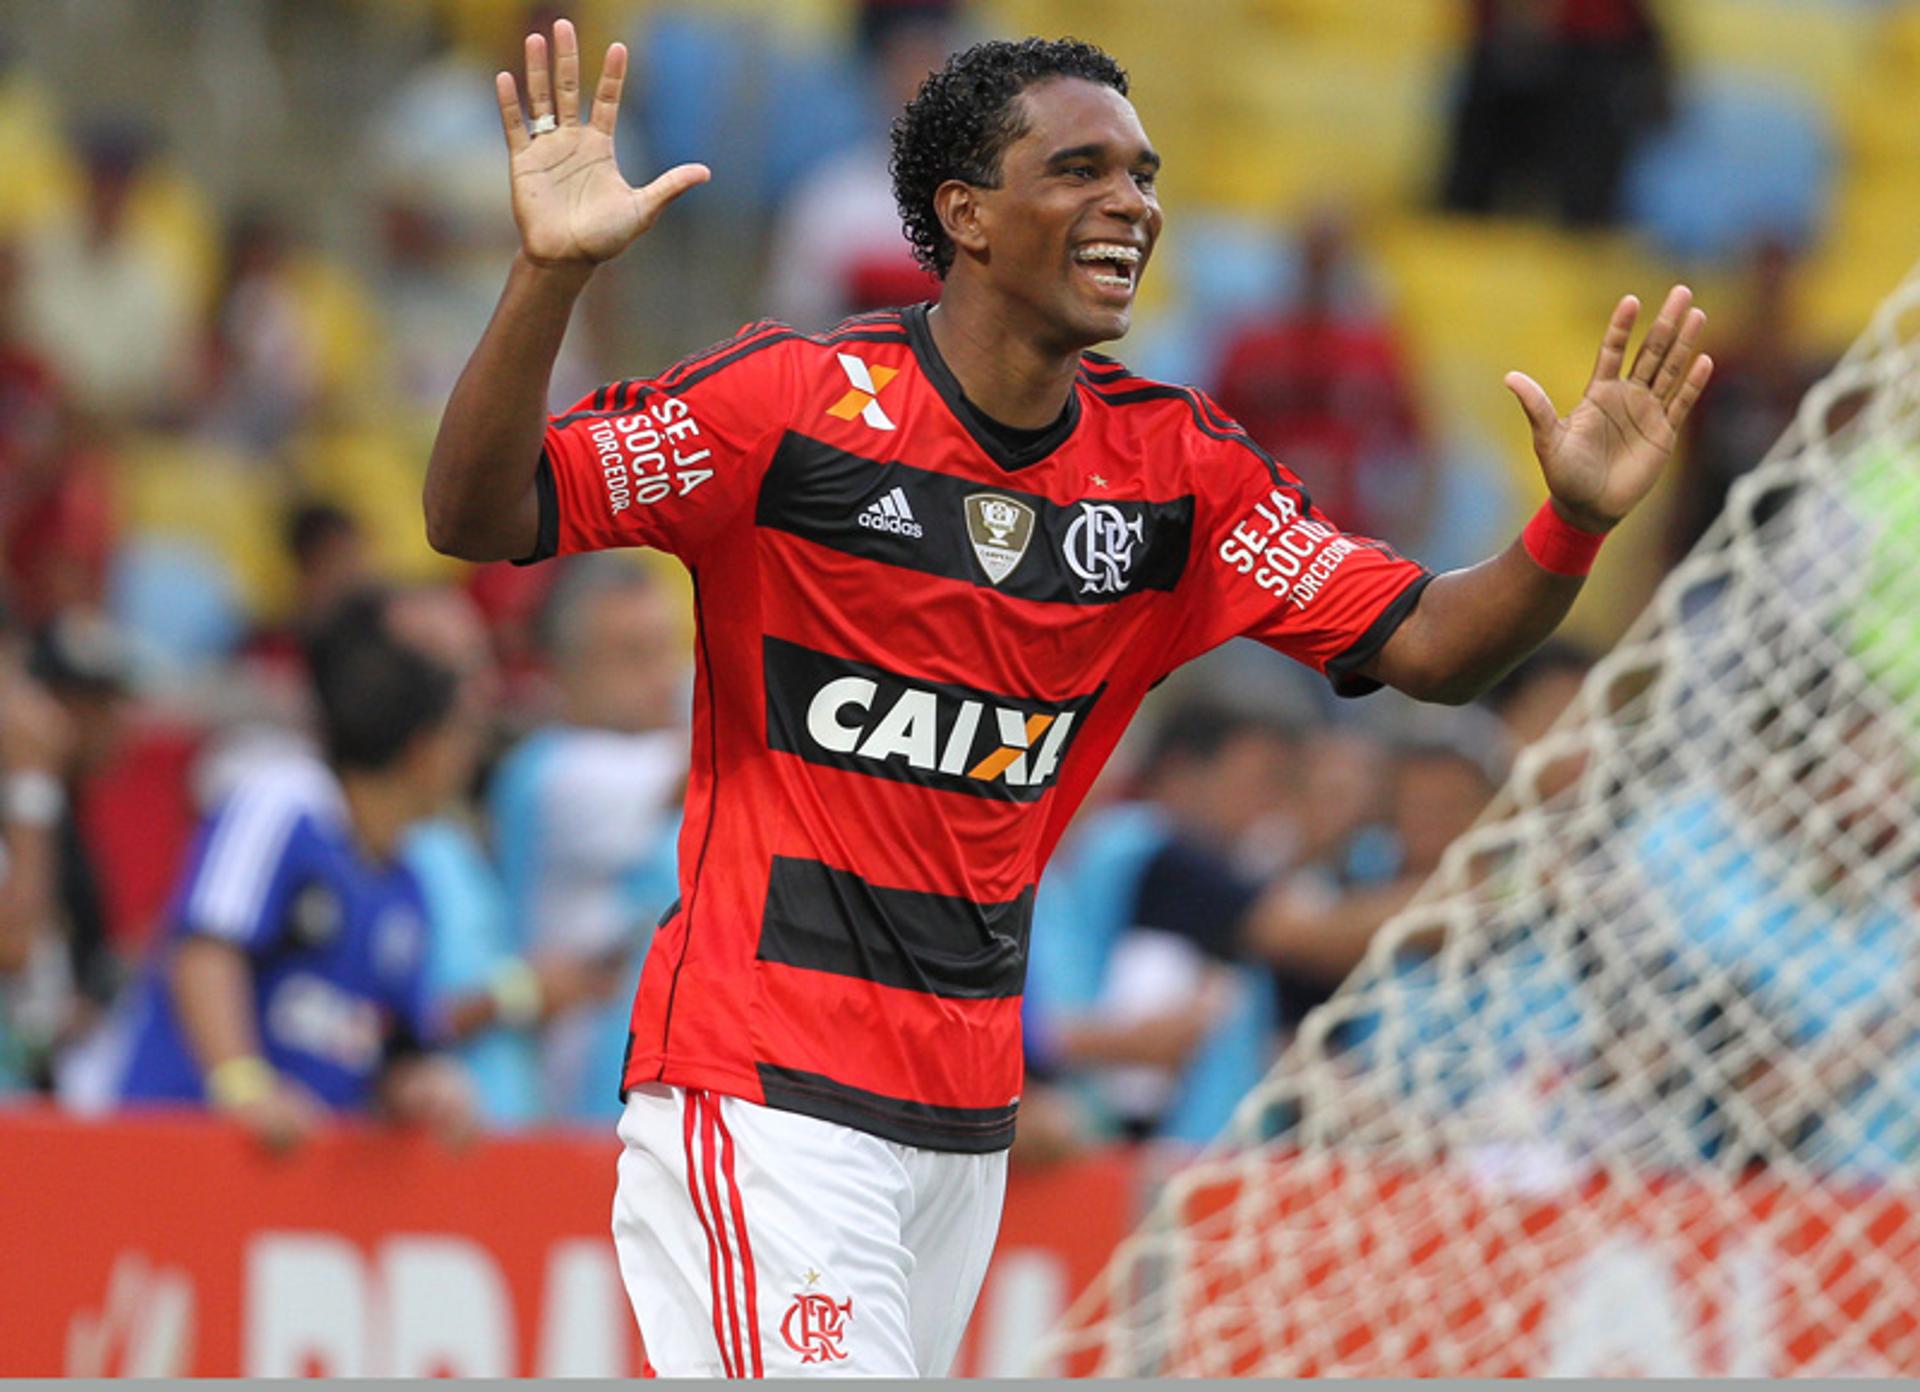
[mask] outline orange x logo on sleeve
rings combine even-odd
[[[850,383],[850,388],[827,412],[830,416],[850,421],[859,415],[871,428],[889,431],[896,429],[895,423],[889,418],[878,402],[878,394],[899,375],[899,368],[884,366],[871,366],[857,356],[840,352],[837,357]]]

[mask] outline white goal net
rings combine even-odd
[[[1126,1375],[1920,1374],[1920,521],[1920,273],[1884,304],[1865,336],[1804,404],[1794,429],[1734,491],[1727,510],[1547,738],[1523,754],[1503,795],[1330,1003],[1314,1013],[1223,1139],[1175,1179],[1038,1357],[1046,1369]]]

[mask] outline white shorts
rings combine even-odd
[[[613,1228],[620,1266],[651,1365],[662,1376],[942,1376],[951,1366],[998,1236],[1007,1155],[950,1153],[903,1145],[833,1123],[705,1091],[654,1084],[631,1089],[619,1129],[622,1140]]]

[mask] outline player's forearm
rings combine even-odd
[[[1443,574],[1429,584],[1416,607],[1369,666],[1366,673],[1418,699],[1462,705],[1478,697],[1537,648],[1562,622],[1582,589],[1583,577],[1550,572],[1534,560],[1518,539],[1498,556],[1472,567]]]
[[[185,1038],[204,1075],[232,1060],[259,1056],[261,1047],[253,1019],[253,979],[247,959],[239,949],[208,938],[186,940],[178,949],[170,976],[170,985]]]
[[[449,398],[430,458],[424,494],[427,535],[435,550],[476,562],[526,556],[536,544],[539,518],[533,483],[546,424],[549,381],[575,303],[591,273],[590,266],[539,266],[517,255],[496,311]]]

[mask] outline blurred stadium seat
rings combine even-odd
[[[1797,246],[1815,242],[1826,218],[1831,193],[1832,139],[1823,113],[1812,99],[1769,80],[1743,78],[1723,69],[1690,85],[1670,126],[1650,139],[1627,172],[1626,196],[1630,217],[1655,239],[1664,253],[1679,258],[1721,259],[1735,256],[1761,238],[1776,238]]]

